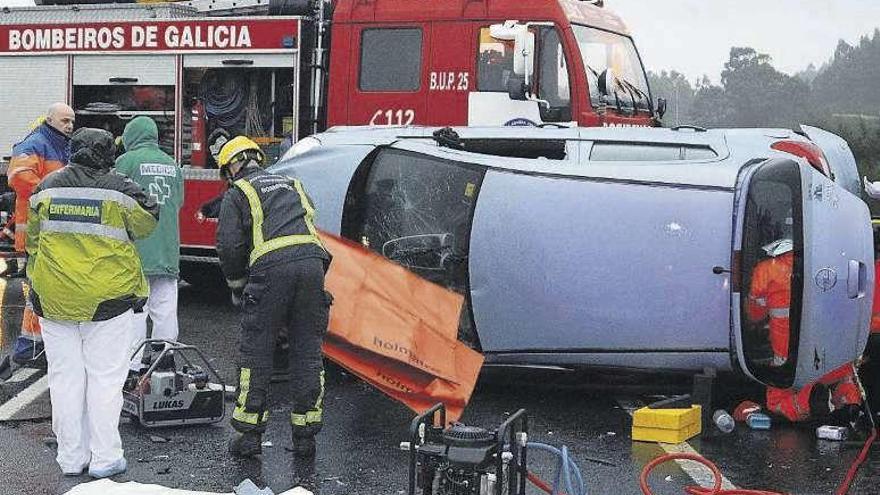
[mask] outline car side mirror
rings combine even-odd
[[[516,101],[523,101],[527,100],[527,94],[529,91],[529,87],[525,82],[523,78],[516,76],[512,76],[508,79],[507,86],[509,98]]]
[[[667,100],[664,98],[658,98],[656,106],[656,113],[659,119],[662,119],[665,114],[667,110]]]

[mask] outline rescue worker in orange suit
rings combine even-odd
[[[313,221],[315,212],[300,182],[296,179],[269,173],[261,168],[265,158],[257,144],[240,135],[225,144],[218,155],[219,170],[231,184],[222,201],[217,234],[217,244],[222,270],[232,291],[233,302],[242,307],[238,386],[231,424],[238,433],[229,443],[230,453],[241,458],[261,454],[261,439],[268,422],[268,389],[273,367],[273,352],[278,332],[287,326],[290,342],[290,381],[294,403],[290,415],[296,484],[316,492],[315,461],[315,435],[321,430],[324,389],[323,359],[321,348],[328,324],[330,297],[324,290],[324,277],[330,258],[318,237]]]
[[[794,260],[793,241],[784,238],[773,242],[763,247],[764,252],[770,257],[757,263],[752,276],[748,307],[749,318],[754,322],[769,318],[769,340],[773,355],[770,367],[780,367],[788,364],[790,332],[789,312],[791,300],[791,280]],[[803,421],[811,418],[824,416],[838,409],[847,409],[850,416],[855,415],[862,402],[862,391],[855,376],[853,364],[848,364],[825,375],[821,379],[798,390],[766,387],[766,407],[770,412],[781,415],[791,421]]]
[[[788,239],[780,239],[763,247],[764,252],[770,257],[757,263],[752,276],[748,302],[748,316],[753,321],[760,321],[769,317],[769,340],[773,355],[771,366],[776,367],[785,365],[789,356],[789,308],[791,300],[791,279],[794,256],[792,240]]]
[[[36,126],[24,140],[14,145],[7,175],[9,186],[16,192],[15,217],[15,250],[25,256],[25,247],[29,201],[33,191],[47,175],[67,165],[69,157],[69,140],[74,128],[75,114],[71,107],[63,103],[56,103],[50,106],[42,123]],[[12,360],[21,365],[36,361],[42,356],[43,345],[39,322],[30,303],[30,298],[27,299],[21,326],[21,334],[15,342]]]
[[[855,373],[854,364],[847,364],[825,375],[816,382],[808,384],[799,390],[768,387],[766,393],[766,406],[768,411],[782,416],[790,421],[796,422],[823,417],[840,410],[841,416],[852,422],[857,418],[862,405],[863,393]]]

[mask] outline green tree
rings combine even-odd
[[[692,108],[692,113],[695,124],[701,126],[710,128],[715,127],[731,127],[730,122],[733,117],[733,112],[731,105],[724,88],[720,86],[712,84],[708,77],[704,76],[698,83]]]
[[[780,72],[772,66],[772,61],[769,55],[759,53],[751,47],[732,47],[730,53],[730,57],[721,74],[721,80],[725,95],[731,110],[730,120],[726,125],[734,127],[791,127],[803,119],[809,99],[809,86],[801,80]]]

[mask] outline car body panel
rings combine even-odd
[[[713,267],[729,263],[731,226],[716,220],[732,218],[732,191],[721,189],[695,189],[634,182],[591,180],[490,171],[485,175],[474,218],[470,249],[471,294],[475,319],[484,352],[490,353],[514,350],[560,352],[570,349],[586,353],[665,350],[687,352],[726,352],[729,347],[728,279],[712,272]]]
[[[870,214],[865,203],[847,191],[835,187],[830,180],[809,167],[803,167],[804,213],[804,281],[803,312],[796,385],[800,386],[836,369],[863,351],[868,339],[874,286],[874,252],[872,231],[863,227],[870,226]]]
[[[814,127],[802,125],[801,129],[809,138],[821,148],[829,162],[835,182],[840,183],[842,187],[857,197],[862,197],[861,183],[854,155],[844,139],[827,131]]]

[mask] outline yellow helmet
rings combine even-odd
[[[224,144],[217,156],[218,167],[222,169],[228,166],[236,156],[245,151],[252,150],[258,153],[261,162],[265,160],[265,156],[257,143],[244,136],[237,136]]]

